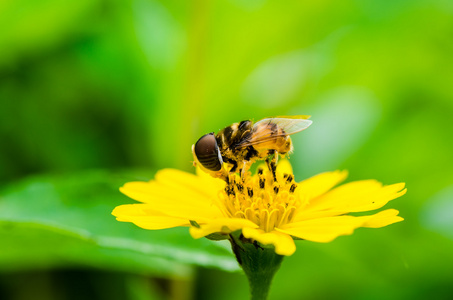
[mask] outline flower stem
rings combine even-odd
[[[239,233],[232,233],[230,241],[234,252],[239,263],[247,276],[249,283],[251,295],[251,300],[263,300],[267,299],[272,279],[279,268],[284,257],[275,253],[274,249],[267,246],[265,247],[257,243],[245,238]]]

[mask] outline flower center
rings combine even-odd
[[[264,173],[262,169],[258,169],[257,175],[253,176],[249,173],[242,177],[237,174],[229,174],[228,183],[220,196],[226,215],[232,218],[241,218],[250,220],[259,226],[259,228],[267,232],[271,231],[275,228],[290,222],[294,215],[295,210],[301,203],[294,193],[297,188],[293,174],[277,174],[275,179],[271,172]]]

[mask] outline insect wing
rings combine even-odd
[[[276,118],[269,118],[263,119],[259,121],[254,124],[251,132],[249,137],[242,142],[238,144],[238,147],[245,147],[262,143],[268,142],[283,136],[291,135],[301,131],[309,127],[313,122],[304,118],[292,118],[278,117]]]
[[[264,119],[257,122],[253,127],[252,131],[261,127],[263,127],[263,125],[272,126],[272,124],[275,124],[284,131],[277,136],[287,135],[291,135],[301,131],[307,128],[312,124],[312,120],[302,119],[280,118],[267,118],[269,119]]]

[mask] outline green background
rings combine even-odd
[[[406,221],[380,229],[359,229],[353,234],[326,244],[298,241],[296,254],[285,259],[271,289],[270,299],[453,299],[453,2],[449,0],[333,1],[198,0],[194,1],[110,0],[55,1],[3,0],[0,4],[0,299],[248,299],[246,276],[240,273],[227,243],[191,239],[186,228],[150,232],[116,220],[109,214],[116,205],[134,202],[117,191],[126,181],[151,179],[158,168],[173,167],[192,172],[190,146],[202,135],[245,119],[258,120],[267,116],[310,114],[314,123],[309,129],[292,137],[296,152],[290,157],[298,181],[324,171],[347,168],[351,180],[374,178],[386,184],[406,182],[409,193],[386,206],[398,209]]]

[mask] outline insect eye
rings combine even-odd
[[[194,149],[195,154],[199,162],[207,169],[213,171],[217,171],[221,169],[223,162],[217,143],[215,137],[213,133],[209,133],[201,137],[196,143]]]

